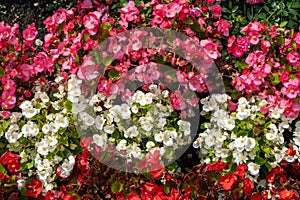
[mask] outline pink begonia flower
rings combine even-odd
[[[16,102],[16,98],[15,93],[10,91],[11,90],[4,90],[1,97],[2,97],[2,100],[6,102],[8,104],[15,104]]]
[[[34,23],[30,25],[28,25],[28,26],[23,32],[23,37],[25,41],[29,44],[32,44],[36,38],[36,37],[38,33],[37,29],[35,28]]]
[[[281,93],[287,96],[288,98],[293,99],[297,97],[299,93],[300,83],[299,79],[298,78],[294,78],[296,79],[291,80],[288,82],[283,83],[284,87],[281,88]]]
[[[299,48],[300,50],[300,32],[296,32],[298,33],[294,33],[293,38],[294,42],[295,41],[297,48]]]
[[[214,23],[214,25],[218,27],[218,29],[217,27],[218,32],[222,33],[224,36],[228,37],[229,35],[229,28],[231,27],[230,23],[223,19],[218,20],[220,21]]]
[[[98,74],[99,74],[97,64],[96,66],[92,59],[88,57],[83,57],[84,61],[82,65],[79,69],[77,73],[78,77],[83,80],[88,81],[97,78]]]
[[[215,5],[211,7],[212,14],[212,18],[217,19],[219,19],[221,17],[222,13],[222,7],[219,5]]]
[[[193,76],[193,77],[189,79],[189,88],[193,91],[198,91],[200,88],[203,83],[204,85],[204,82],[200,74],[199,74],[195,76]]]
[[[293,65],[294,64],[298,63],[299,59],[299,53],[295,51],[292,52],[287,54],[286,57],[286,58],[289,62],[289,63]]]
[[[181,95],[179,90],[176,90],[173,95],[172,93],[170,96],[170,98],[172,106],[175,110],[184,110],[187,106],[186,102],[185,101],[185,100],[182,95]]]
[[[250,40],[249,41],[250,43],[255,45],[259,43],[260,39],[259,38],[261,35],[257,32],[259,31],[250,31],[249,36]]]
[[[262,49],[265,53],[269,51],[267,50],[269,50],[271,46],[270,42],[264,39],[262,39],[261,42],[261,47]]]
[[[264,3],[264,0],[246,0],[246,3],[252,5],[256,4],[260,4]]]
[[[255,53],[250,53],[247,57],[245,62],[251,67],[255,66],[257,62],[257,58]]]
[[[62,13],[59,12],[55,12],[52,17],[53,17],[54,21],[58,24],[59,24],[63,23],[66,19],[66,15],[63,11]]]
[[[83,23],[85,27],[90,35],[95,35],[97,32],[98,26],[99,28],[101,13],[97,11],[94,11],[89,13],[83,17]]]
[[[34,73],[33,68],[31,65],[25,64],[23,64],[19,66],[19,68],[20,74],[18,74],[18,78],[23,79],[25,81],[29,81],[33,74]]]
[[[182,84],[186,84],[188,81],[189,80],[185,77],[187,76],[183,71],[179,70],[176,72],[177,77],[177,81]]]
[[[181,11],[182,7],[182,6],[176,3],[173,2],[169,4],[165,7],[164,12],[165,10],[165,16],[169,18],[173,18]]]

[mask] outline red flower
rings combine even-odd
[[[211,7],[212,11],[212,18],[219,19],[221,17],[222,13],[222,7],[219,5],[215,5]]]
[[[269,183],[273,183],[275,179],[275,174],[271,172],[272,173],[269,173],[266,177],[266,179]]]
[[[280,196],[282,200],[289,200],[293,199],[294,195],[296,195],[294,190],[285,190],[287,189],[283,190],[280,192]]]
[[[136,194],[128,194],[127,197],[128,200],[141,200],[141,198]]]
[[[11,173],[16,172],[19,170],[20,170],[20,162],[16,160],[11,160],[11,162],[9,162],[8,167],[7,167],[9,172],[13,172]]]
[[[254,193],[256,194],[252,194],[250,198],[250,200],[261,200],[261,195],[258,193]]]
[[[244,186],[243,188],[245,195],[250,196],[252,193],[253,188],[254,190],[254,183],[248,178],[247,177],[244,181]]]
[[[223,187],[224,189],[228,191],[232,190],[234,184],[237,183],[237,176],[233,174],[226,174],[225,176],[221,177],[219,182]]]
[[[151,172],[153,177],[154,177],[155,180],[160,180],[162,178],[164,170],[165,170],[165,168],[161,168],[157,170],[155,170]]]
[[[244,172],[248,170],[248,166],[245,164],[241,164],[243,165],[239,165],[234,173],[235,174],[239,176],[240,178],[244,178]]]
[[[41,194],[42,190],[42,182],[40,180],[36,179],[35,179],[32,184],[27,184],[26,188],[27,187],[28,188],[27,192],[27,196],[29,196],[35,198],[36,198]]]
[[[210,171],[220,171],[226,168],[227,168],[227,164],[224,163],[220,160],[219,159],[216,163],[212,164],[207,164],[209,172]]]

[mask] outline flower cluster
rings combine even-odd
[[[259,98],[254,96],[249,100],[241,96],[235,104],[229,95],[224,94],[222,95],[215,95],[202,99],[203,108],[202,115],[210,115],[210,122],[201,124],[204,130],[192,145],[196,148],[200,148],[200,154],[205,162],[209,163],[214,162],[220,159],[225,162],[240,164],[247,164],[249,173],[254,177],[258,178],[262,168],[269,170],[278,165],[282,160],[286,160],[292,162],[299,159],[298,147],[295,145],[288,150],[289,142],[285,140],[286,135],[285,130],[289,129],[291,124],[294,119],[283,116],[283,109],[276,107],[268,113],[264,112],[266,107],[268,107],[268,102]],[[295,134],[293,141],[297,141],[297,134]]]

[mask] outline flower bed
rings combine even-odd
[[[0,75],[1,79],[0,154],[0,194],[2,199],[32,198],[38,199],[205,199],[300,199],[299,179],[300,159],[300,97],[300,32],[291,27],[294,19],[279,24],[274,21],[245,21],[249,17],[235,16],[238,12],[230,0],[228,6],[223,2],[211,0],[190,2],[185,0],[144,2],[140,1],[106,1],[78,0],[76,6],[69,9],[61,8],[43,21],[48,31],[43,41],[36,39],[38,32],[34,24],[29,24],[25,30],[20,31],[18,24],[11,25],[0,21]],[[245,1],[244,8],[256,9],[265,1]],[[297,3],[287,5],[290,12],[300,7]],[[192,165],[185,165],[189,160],[193,160]],[[233,14],[227,14],[230,8]]]

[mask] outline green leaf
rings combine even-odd
[[[0,79],[5,73],[5,72],[3,68],[4,67],[0,67]]]
[[[167,169],[172,172],[175,172],[177,170],[178,166],[177,162],[175,162],[171,163],[171,164],[167,166]]]
[[[68,100],[63,103],[64,107],[65,108],[69,111],[72,111],[72,103]]]
[[[66,146],[69,146],[68,139],[68,137],[66,136],[60,136],[58,140],[60,143]]]
[[[115,181],[111,186],[111,191],[114,193],[121,192],[123,189],[123,183],[119,182],[120,181]]]
[[[120,76],[120,75],[119,71],[118,71],[114,69],[110,70],[108,73],[108,77],[115,81],[116,80],[118,80]]]
[[[103,64],[106,66],[110,66],[110,65],[112,62],[113,57],[111,56],[107,56],[103,58]]]
[[[278,74],[274,73],[272,73],[271,76],[271,83],[274,85],[276,85],[280,83],[280,79]]]
[[[265,164],[266,160],[262,158],[258,157],[256,157],[253,162],[259,165],[261,165]]]
[[[0,171],[1,173],[5,173],[6,170],[5,169],[0,162]]]
[[[287,25],[288,21],[284,21],[280,23],[280,27],[285,27]]]

